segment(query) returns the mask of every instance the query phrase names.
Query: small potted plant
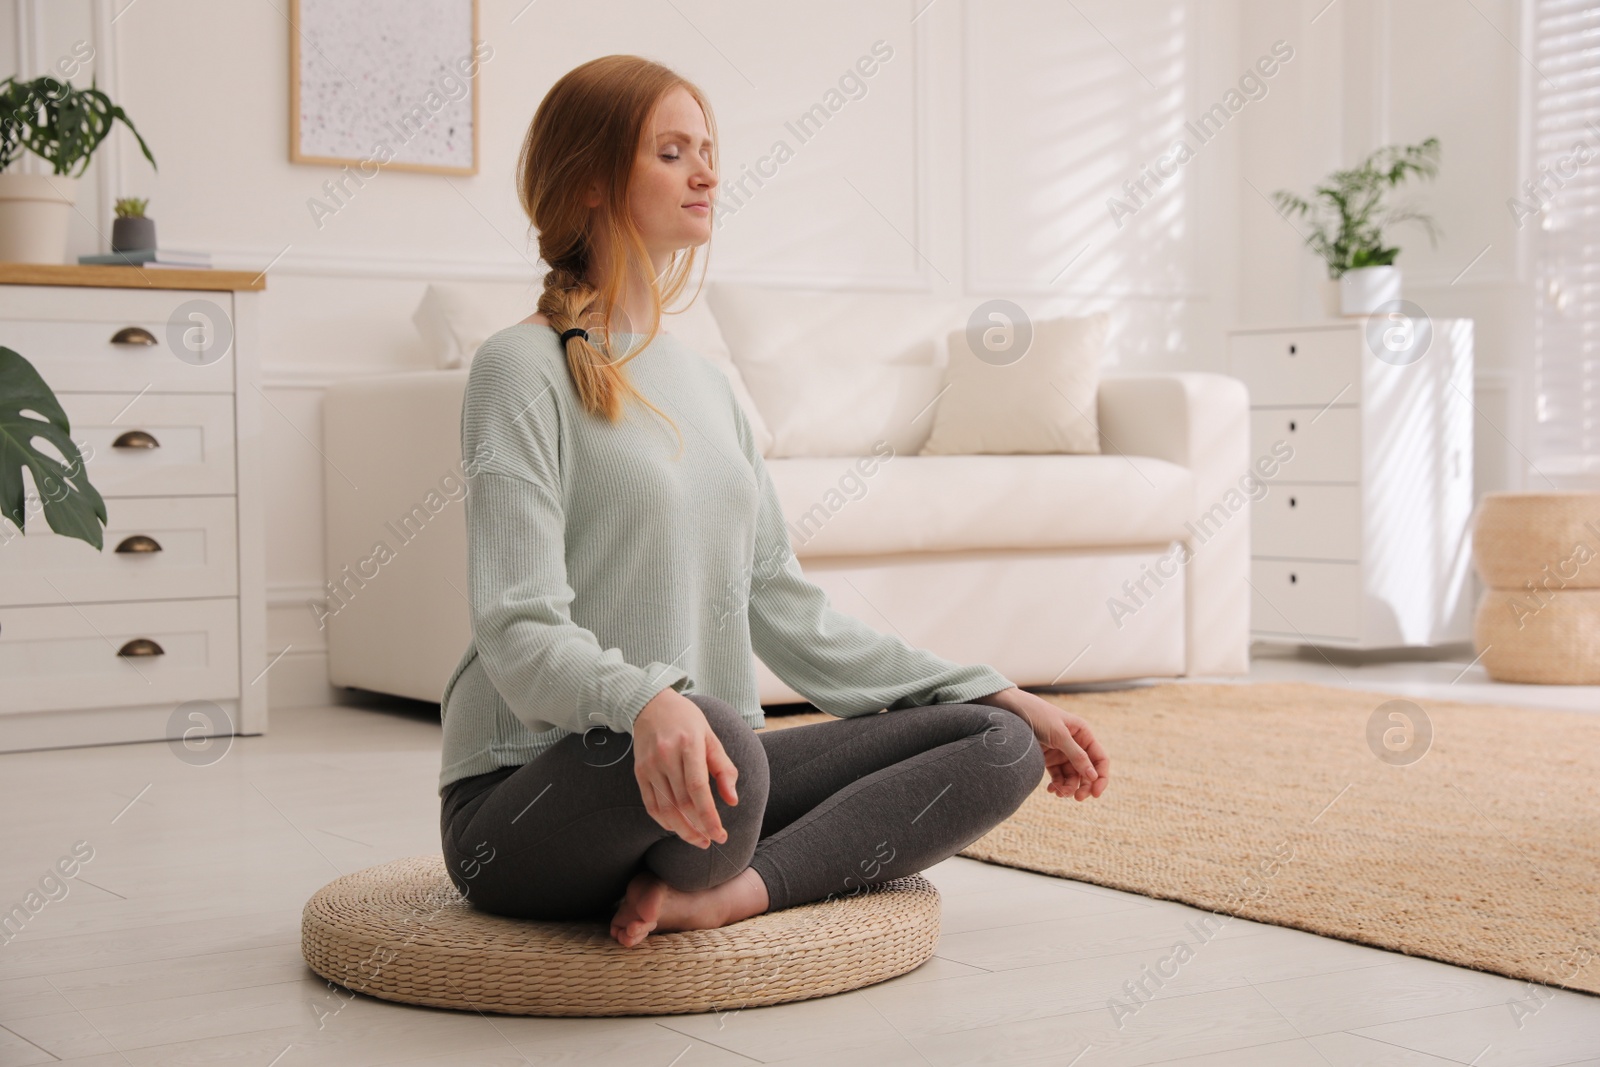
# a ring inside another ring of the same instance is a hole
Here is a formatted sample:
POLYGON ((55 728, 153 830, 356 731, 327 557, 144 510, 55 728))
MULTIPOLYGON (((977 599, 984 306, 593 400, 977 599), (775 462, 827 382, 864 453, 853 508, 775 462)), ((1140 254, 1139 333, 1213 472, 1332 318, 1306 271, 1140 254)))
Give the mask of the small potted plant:
POLYGON ((148 198, 123 198, 116 201, 111 243, 111 252, 124 252, 156 249, 155 221, 145 216, 148 198))
POLYGON ((1386 302, 1400 298, 1400 273, 1393 263, 1400 249, 1384 243, 1383 228, 1403 220, 1420 222, 1433 243, 1438 233, 1431 218, 1407 207, 1388 207, 1384 196, 1413 176, 1431 178, 1437 173, 1440 145, 1435 136, 1413 145, 1389 145, 1375 151, 1354 168, 1335 171, 1315 189, 1311 202, 1283 189, 1273 193, 1273 201, 1286 218, 1300 217, 1312 225, 1305 243, 1326 262, 1330 282, 1324 287, 1325 309, 1329 315, 1369 315, 1386 302))
POLYGON ((155 166, 153 155, 122 109, 93 85, 85 90, 46 75, 23 83, 12 76, 0 83, 0 261, 56 263, 65 262, 67 227, 81 176, 94 152, 111 131, 114 121, 120 121, 134 134, 146 158, 155 166), (50 164, 53 174, 24 174, 9 170, 25 148, 50 164))

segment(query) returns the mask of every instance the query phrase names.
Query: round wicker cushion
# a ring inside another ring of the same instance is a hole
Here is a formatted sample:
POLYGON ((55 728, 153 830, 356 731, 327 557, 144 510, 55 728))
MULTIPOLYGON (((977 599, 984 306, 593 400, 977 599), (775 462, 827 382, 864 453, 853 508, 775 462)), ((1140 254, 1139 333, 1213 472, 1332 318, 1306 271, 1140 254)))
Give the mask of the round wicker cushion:
POLYGON ((1536 684, 1600 685, 1600 590, 1570 588, 1541 593, 1542 607, 1523 590, 1485 589, 1475 616, 1473 637, 1476 649, 1483 652, 1481 662, 1491 679, 1501 682, 1536 684), (1514 611, 1511 600, 1520 606, 1514 611))
POLYGON ((1473 559, 1480 581, 1489 588, 1523 590, 1531 580, 1536 588, 1600 588, 1600 492, 1568 491, 1543 493, 1493 492, 1484 494, 1478 506, 1473 525, 1473 559), (1588 551, 1576 551, 1581 543, 1588 551))
POLYGON ((1484 494, 1473 522, 1473 563, 1485 589, 1474 616, 1473 643, 1491 680, 1510 683, 1600 685, 1600 492, 1582 491, 1531 493, 1501 491, 1484 494))
POLYGON ((542 922, 496 916, 470 906, 449 880, 441 854, 405 858, 337 878, 314 893, 302 911, 302 953, 312 971, 344 987, 387 1000, 449 1008, 524 1015, 595 1016, 694 1013, 774 1004, 828 995, 880 982, 914 969, 932 955, 940 932, 940 898, 934 885, 919 873, 873 885, 858 894, 767 913, 719 929, 651 934, 635 948, 624 948, 609 935, 609 922, 542 922))

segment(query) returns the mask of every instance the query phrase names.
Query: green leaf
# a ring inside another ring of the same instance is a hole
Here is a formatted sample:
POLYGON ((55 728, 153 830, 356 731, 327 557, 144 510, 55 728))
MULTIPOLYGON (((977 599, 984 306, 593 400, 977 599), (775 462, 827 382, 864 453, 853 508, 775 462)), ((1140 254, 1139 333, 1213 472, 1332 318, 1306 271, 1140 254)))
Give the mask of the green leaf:
POLYGON ((84 90, 45 75, 28 82, 18 82, 13 75, 0 82, 0 171, 25 148, 50 163, 56 176, 81 176, 89 165, 90 157, 111 132, 114 122, 120 121, 136 139, 144 156, 155 166, 150 149, 122 109, 113 104, 92 78, 90 87, 84 90))
POLYGON ((1357 253, 1352 264, 1352 269, 1375 266, 1392 266, 1399 251, 1398 247, 1387 248, 1377 248, 1363 249, 1357 253))
POLYGON ((9 348, 0 345, 0 508, 17 528, 25 532, 26 508, 22 467, 28 467, 50 528, 57 534, 83 540, 99 551, 103 549, 102 525, 108 520, 104 499, 89 482, 80 451, 70 437, 70 423, 53 392, 28 360, 9 348), (44 438, 67 460, 66 464, 34 447, 33 439, 44 438))
POLYGON ((1302 232, 1306 244, 1326 262, 1330 278, 1339 278, 1344 272, 1366 266, 1392 265, 1400 249, 1384 244, 1383 228, 1396 222, 1415 221, 1422 225, 1433 242, 1437 231, 1430 217, 1409 209, 1388 209, 1384 202, 1385 193, 1412 177, 1432 178, 1437 174, 1440 149, 1438 138, 1431 137, 1415 145, 1389 145, 1375 151, 1355 167, 1333 171, 1323 183, 1315 187, 1310 203, 1283 189, 1273 193, 1272 201, 1286 217, 1293 215, 1305 218, 1311 225, 1310 233, 1302 232))

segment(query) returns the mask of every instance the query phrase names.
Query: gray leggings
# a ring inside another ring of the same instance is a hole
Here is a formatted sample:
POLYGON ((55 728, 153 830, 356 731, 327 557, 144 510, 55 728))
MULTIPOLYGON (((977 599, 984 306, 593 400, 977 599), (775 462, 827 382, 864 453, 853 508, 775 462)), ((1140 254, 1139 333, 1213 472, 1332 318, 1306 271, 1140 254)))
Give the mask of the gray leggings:
POLYGON ((964 849, 1016 810, 1041 782, 1046 765, 1028 723, 1012 712, 984 704, 941 704, 757 732, 725 701, 703 694, 686 694, 702 711, 738 770, 736 806, 728 805, 712 784, 713 801, 729 840, 701 850, 654 821, 643 804, 634 772, 631 735, 600 728, 567 736, 535 760, 449 783, 441 799, 441 846, 451 880, 473 905, 491 913, 538 920, 609 919, 641 866, 682 892, 708 889, 753 866, 766 885, 770 911, 860 892, 868 885, 918 872, 964 849))

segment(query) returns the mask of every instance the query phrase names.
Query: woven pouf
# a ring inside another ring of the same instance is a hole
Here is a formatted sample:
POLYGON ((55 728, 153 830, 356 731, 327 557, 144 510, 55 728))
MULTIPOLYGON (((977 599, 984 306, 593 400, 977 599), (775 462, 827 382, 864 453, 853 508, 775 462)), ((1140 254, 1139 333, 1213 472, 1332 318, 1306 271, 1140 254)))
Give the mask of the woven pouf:
POLYGON ((1485 670, 1493 680, 1518 683, 1600 685, 1600 492, 1570 491, 1546 493, 1495 492, 1483 495, 1473 524, 1473 563, 1485 589, 1474 618, 1474 644, 1485 670))
POLYGON ((940 897, 933 884, 919 873, 872 885, 857 894, 762 914, 720 929, 652 934, 635 947, 625 948, 609 935, 609 922, 543 922, 500 917, 472 907, 449 880, 441 854, 405 858, 337 878, 314 893, 302 911, 302 954, 313 972, 350 990, 393 1001, 465 1010, 547 1016, 659 1015, 738 1009, 820 997, 881 982, 916 968, 932 955, 940 932, 940 897))

